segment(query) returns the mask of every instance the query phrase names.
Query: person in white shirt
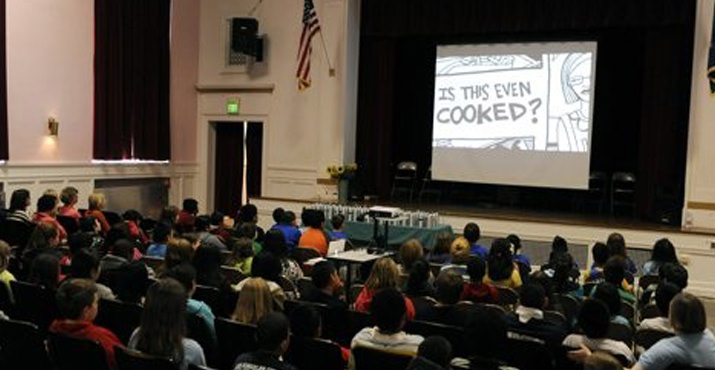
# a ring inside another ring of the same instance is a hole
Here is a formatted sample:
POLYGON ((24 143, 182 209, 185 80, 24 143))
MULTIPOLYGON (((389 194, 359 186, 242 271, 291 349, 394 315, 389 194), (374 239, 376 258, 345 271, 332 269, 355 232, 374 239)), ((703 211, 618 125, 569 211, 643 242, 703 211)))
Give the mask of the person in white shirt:
POLYGON ((660 312, 660 317, 650 318, 642 320, 638 327, 638 330, 653 330, 670 333, 675 333, 675 332, 668 318, 669 314, 669 307, 672 300, 681 290, 679 286, 669 282, 660 282, 656 291, 656 304, 660 312))

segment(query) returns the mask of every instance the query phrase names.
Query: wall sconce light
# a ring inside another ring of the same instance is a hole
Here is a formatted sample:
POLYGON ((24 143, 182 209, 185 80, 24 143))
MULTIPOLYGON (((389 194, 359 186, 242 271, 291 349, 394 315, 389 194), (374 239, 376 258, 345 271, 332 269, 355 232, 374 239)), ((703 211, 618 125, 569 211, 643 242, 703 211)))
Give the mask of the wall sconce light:
POLYGON ((59 123, 54 117, 50 117, 48 120, 48 132, 49 136, 53 136, 58 137, 59 123))

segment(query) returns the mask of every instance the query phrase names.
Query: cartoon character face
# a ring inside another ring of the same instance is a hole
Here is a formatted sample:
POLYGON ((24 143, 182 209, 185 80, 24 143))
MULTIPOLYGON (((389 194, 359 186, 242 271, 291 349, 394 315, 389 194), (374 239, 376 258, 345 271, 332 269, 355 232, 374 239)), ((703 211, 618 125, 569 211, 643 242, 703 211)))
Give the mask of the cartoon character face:
POLYGON ((580 101, 588 102, 590 101, 591 77, 591 60, 587 59, 580 63, 572 72, 569 77, 568 83, 580 101))

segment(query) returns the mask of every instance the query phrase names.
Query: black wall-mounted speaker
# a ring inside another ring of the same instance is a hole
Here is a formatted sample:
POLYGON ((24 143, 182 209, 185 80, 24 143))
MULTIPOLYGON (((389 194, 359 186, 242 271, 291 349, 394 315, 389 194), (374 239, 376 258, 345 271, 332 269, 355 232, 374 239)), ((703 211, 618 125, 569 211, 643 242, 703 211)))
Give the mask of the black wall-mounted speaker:
POLYGON ((255 57, 257 61, 262 61, 263 40, 258 35, 258 20, 254 18, 232 18, 231 23, 231 41, 230 46, 233 52, 241 53, 255 57))

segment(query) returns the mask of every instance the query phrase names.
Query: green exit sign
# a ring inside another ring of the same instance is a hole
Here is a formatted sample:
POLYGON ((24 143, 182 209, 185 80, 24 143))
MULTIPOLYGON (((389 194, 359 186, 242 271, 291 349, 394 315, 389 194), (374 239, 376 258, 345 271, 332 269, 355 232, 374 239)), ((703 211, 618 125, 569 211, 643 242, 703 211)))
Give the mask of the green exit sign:
POLYGON ((230 98, 232 99, 227 99, 226 106, 226 113, 229 115, 238 115, 240 111, 240 99, 236 98, 230 98))

